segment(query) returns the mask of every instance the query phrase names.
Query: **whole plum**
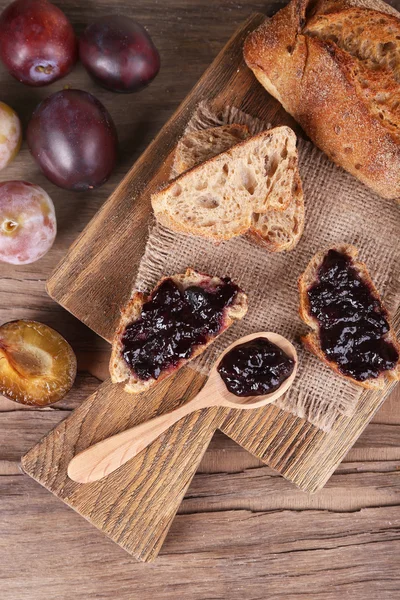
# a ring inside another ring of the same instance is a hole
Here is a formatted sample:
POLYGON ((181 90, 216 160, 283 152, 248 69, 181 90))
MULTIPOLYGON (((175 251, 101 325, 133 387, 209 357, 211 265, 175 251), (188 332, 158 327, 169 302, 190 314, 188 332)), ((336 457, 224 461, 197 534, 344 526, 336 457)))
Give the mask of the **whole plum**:
POLYGON ((56 235, 56 217, 53 202, 46 192, 40 187, 24 181, 9 181, 0 183, 0 261, 17 265, 32 263, 44 256, 52 246, 56 235))
POLYGON ((95 81, 107 89, 118 92, 136 92, 148 85, 158 73, 160 66, 160 56, 150 36, 141 24, 129 18, 115 15, 107 17, 102 17, 87 27, 80 39, 79 48, 80 58, 83 64, 95 81))
POLYGON ((43 172, 50 181, 62 188, 77 191, 82 191, 95 188, 103 184, 109 177, 116 163, 118 142, 115 126, 110 115, 104 106, 93 95, 80 90, 66 89, 52 95, 39 104, 35 110, 27 128, 27 140, 31 152, 43 172))
POLYGON ((0 14, 0 58, 10 73, 19 81, 30 86, 43 86, 63 77, 71 70, 78 57, 78 47, 77 40, 72 27, 64 13, 57 7, 46 0, 15 0, 0 14))

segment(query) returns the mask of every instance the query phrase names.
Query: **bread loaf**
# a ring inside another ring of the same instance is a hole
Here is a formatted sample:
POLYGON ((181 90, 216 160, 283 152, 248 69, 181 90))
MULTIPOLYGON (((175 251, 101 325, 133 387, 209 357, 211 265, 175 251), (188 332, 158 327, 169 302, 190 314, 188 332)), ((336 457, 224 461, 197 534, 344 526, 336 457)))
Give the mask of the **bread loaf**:
POLYGON ((400 15, 386 4, 377 0, 292 0, 289 4, 247 37, 244 48, 245 61, 262 84, 300 124, 312 140, 335 162, 351 173, 384 198, 400 199, 400 15))

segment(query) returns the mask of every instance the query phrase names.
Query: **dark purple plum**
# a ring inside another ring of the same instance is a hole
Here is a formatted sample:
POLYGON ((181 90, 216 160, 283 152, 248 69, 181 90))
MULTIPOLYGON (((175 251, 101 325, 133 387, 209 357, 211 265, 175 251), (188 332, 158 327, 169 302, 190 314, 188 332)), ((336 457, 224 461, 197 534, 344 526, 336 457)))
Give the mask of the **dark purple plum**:
POLYGON ((0 17, 0 58, 12 76, 23 83, 32 86, 43 86, 63 77, 71 70, 78 57, 78 43, 72 27, 64 13, 57 7, 46 0, 17 0, 4 9, 0 17))
POLYGON ((95 188, 103 184, 109 177, 116 163, 118 141, 114 123, 106 108, 91 94, 80 90, 66 89, 52 95, 39 104, 35 110, 27 128, 27 141, 31 152, 46 177, 55 184, 65 189, 79 191, 95 188))
POLYGON ((160 59, 159 54, 150 36, 141 24, 131 19, 116 15, 101 18, 88 26, 81 37, 79 47, 80 58, 83 64, 95 81, 104 87, 112 91, 129 93, 139 91, 150 83, 158 73, 160 66, 160 59))

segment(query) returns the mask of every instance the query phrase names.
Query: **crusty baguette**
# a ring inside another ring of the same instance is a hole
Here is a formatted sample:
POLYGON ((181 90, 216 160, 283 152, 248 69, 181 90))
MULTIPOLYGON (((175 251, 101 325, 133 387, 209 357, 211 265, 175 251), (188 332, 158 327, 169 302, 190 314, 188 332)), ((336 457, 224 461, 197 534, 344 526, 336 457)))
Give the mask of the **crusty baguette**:
POLYGON ((272 209, 283 212, 289 205, 292 199, 294 185, 301 190, 298 174, 296 140, 294 132, 289 127, 279 127, 263 132, 196 166, 176 178, 160 191, 152 195, 152 204, 156 218, 170 229, 208 238, 218 242, 248 232, 252 226, 253 213, 263 214, 272 209))
POLYGON ((310 138, 335 162, 351 173, 384 198, 400 198, 400 62, 400 17, 391 7, 377 0, 292 0, 289 4, 247 37, 244 48, 244 59, 261 83, 301 125, 310 138))
POLYGON ((216 127, 194 131, 183 136, 179 141, 175 151, 171 177, 174 178, 197 165, 229 149, 238 143, 248 138, 250 134, 247 126, 236 124, 229 124, 216 127))
MULTIPOLYGON (((368 379, 362 382, 355 379, 342 373, 335 362, 328 360, 320 345, 319 330, 319 324, 316 318, 311 314, 308 293, 309 288, 318 280, 318 271, 328 251, 324 250, 316 254, 312 259, 304 272, 299 279, 299 287, 300 305, 299 312, 301 319, 313 330, 302 338, 303 344, 323 362, 341 376, 364 388, 373 389, 382 389, 386 384, 386 380, 396 380, 400 379, 400 366, 399 361, 395 369, 382 373, 375 379, 368 379)), ((371 295, 379 301, 386 318, 388 319, 387 312, 383 305, 378 292, 372 281, 365 264, 357 260, 358 252, 357 248, 353 246, 345 244, 341 244, 331 249, 348 255, 352 260, 352 266, 356 269, 357 273, 370 290, 371 295)), ((400 346, 389 319, 390 331, 383 337, 392 343, 400 354, 400 346)))
POLYGON ((122 340, 123 334, 127 326, 139 319, 143 306, 166 279, 171 279, 183 290, 192 285, 206 286, 208 290, 216 287, 223 282, 219 277, 211 277, 188 268, 185 273, 162 278, 149 296, 136 291, 121 313, 121 318, 113 342, 110 363, 110 375, 113 383, 126 382, 124 390, 133 394, 140 393, 148 389, 157 382, 161 381, 179 369, 185 364, 200 354, 221 334, 235 321, 242 319, 247 311, 247 296, 243 291, 239 291, 232 304, 225 309, 224 321, 218 334, 209 336, 207 343, 196 347, 190 359, 180 361, 174 368, 163 371, 157 379, 151 378, 147 380, 141 380, 130 368, 122 356, 123 345, 122 340))
MULTIPOLYGON (((304 227, 304 200, 300 177, 298 171, 293 181, 292 196, 288 205, 284 210, 270 210, 265 213, 253 213, 251 226, 247 235, 257 243, 271 252, 279 252, 292 250, 296 245, 301 237, 304 227)), ((237 134, 237 128, 242 126, 231 124, 209 129, 196 131, 183 137, 177 145, 174 158, 174 167, 171 175, 175 177, 220 153, 238 143, 237 134)))

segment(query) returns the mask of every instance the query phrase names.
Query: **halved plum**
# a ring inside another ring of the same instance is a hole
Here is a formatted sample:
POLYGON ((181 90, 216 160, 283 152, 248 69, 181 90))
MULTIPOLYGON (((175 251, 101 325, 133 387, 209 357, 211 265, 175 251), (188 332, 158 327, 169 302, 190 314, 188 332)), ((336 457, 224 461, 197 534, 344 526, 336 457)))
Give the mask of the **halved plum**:
POLYGON ((10 399, 23 404, 38 406, 45 406, 58 401, 72 388, 76 375, 76 357, 70 345, 59 333, 46 325, 35 321, 25 320, 18 320, 3 324, 0 328, 0 393, 10 399))

